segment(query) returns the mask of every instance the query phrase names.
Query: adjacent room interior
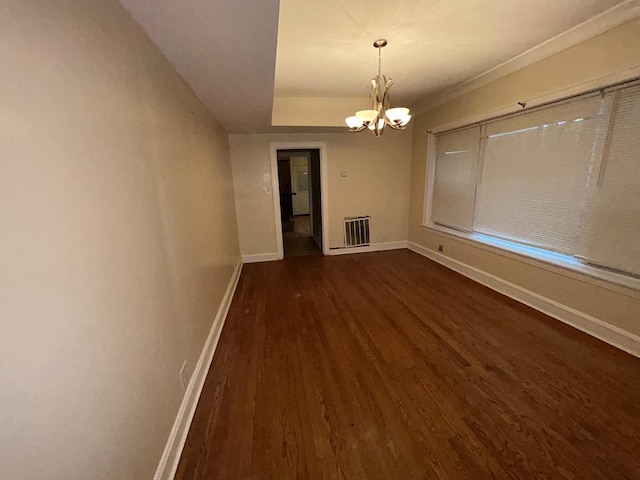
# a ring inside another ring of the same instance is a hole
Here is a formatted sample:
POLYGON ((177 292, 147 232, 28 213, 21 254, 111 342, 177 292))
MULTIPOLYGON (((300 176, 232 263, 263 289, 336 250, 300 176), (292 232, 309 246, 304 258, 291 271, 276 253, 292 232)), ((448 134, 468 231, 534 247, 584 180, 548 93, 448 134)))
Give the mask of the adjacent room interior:
POLYGON ((640 0, 347 1, 3 0, 0 11, 0 476, 11 480, 160 479, 640 478, 640 47, 640 0))
POLYGON ((320 149, 308 149, 306 150, 277 150, 279 196, 283 241, 284 257, 305 256, 313 256, 322 255, 322 200, 320 172, 320 149))

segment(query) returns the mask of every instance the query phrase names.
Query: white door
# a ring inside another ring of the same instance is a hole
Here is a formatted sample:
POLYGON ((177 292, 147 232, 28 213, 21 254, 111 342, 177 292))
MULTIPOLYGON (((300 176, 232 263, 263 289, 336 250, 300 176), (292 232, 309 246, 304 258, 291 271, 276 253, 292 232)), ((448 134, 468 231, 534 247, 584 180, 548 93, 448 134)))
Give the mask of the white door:
POLYGON ((309 194, 309 184, 308 165, 292 165, 291 168, 292 178, 293 204, 293 211, 294 215, 309 215, 310 211, 309 194))

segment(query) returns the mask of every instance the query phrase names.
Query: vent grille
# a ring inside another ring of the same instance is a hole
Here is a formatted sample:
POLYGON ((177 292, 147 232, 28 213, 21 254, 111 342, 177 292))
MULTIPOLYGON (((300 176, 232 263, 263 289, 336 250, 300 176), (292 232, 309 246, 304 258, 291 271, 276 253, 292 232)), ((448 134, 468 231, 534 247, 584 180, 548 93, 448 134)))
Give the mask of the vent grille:
POLYGON ((360 216, 356 217, 346 217, 344 220, 344 232, 345 246, 368 246, 370 242, 370 216, 360 216))

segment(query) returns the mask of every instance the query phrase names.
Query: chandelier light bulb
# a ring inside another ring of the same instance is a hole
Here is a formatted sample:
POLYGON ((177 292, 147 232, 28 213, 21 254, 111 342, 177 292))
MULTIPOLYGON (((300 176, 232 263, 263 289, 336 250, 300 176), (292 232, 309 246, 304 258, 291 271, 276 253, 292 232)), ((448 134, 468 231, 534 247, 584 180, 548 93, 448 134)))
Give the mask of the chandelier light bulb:
POLYGON ((364 127, 364 125, 362 121, 357 118, 359 117, 354 116, 350 116, 345 119, 345 122, 350 129, 359 129, 363 127, 364 127))
POLYGON ((406 125, 411 117, 409 109, 404 107, 395 107, 397 108, 392 108, 386 111, 385 114, 389 120, 391 122, 398 125, 406 125))
MULTIPOLYGON (((377 127, 380 132, 384 127, 385 123, 384 119, 379 119, 377 122, 377 127)), ((372 122, 368 127, 370 130, 375 131, 376 129, 376 122, 372 122)))
POLYGON ((363 110, 362 111, 358 111, 355 115, 362 123, 366 125, 375 124, 375 120, 377 119, 378 115, 378 110, 363 110))

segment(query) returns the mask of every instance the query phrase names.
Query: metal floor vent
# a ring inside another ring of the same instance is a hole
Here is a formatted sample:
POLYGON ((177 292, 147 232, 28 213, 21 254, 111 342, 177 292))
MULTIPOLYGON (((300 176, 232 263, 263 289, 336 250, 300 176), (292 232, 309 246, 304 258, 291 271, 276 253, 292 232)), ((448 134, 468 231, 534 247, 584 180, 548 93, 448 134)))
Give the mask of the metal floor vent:
POLYGON ((360 216, 356 217, 345 217, 344 222, 344 238, 345 246, 351 247, 356 246, 368 246, 370 243, 370 216, 360 216))

